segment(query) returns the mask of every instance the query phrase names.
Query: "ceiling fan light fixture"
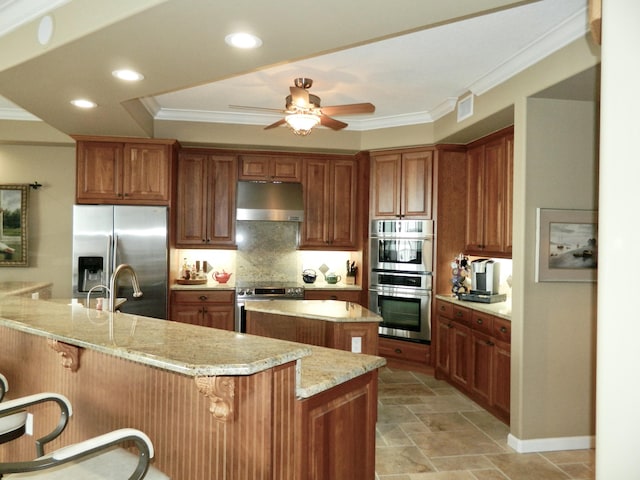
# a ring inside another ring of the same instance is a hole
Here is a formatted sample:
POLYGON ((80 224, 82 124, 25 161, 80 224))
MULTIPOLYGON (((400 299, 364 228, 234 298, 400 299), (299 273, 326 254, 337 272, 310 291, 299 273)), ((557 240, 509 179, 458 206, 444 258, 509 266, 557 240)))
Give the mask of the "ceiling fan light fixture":
POLYGON ((260 47, 262 44, 262 40, 258 37, 254 35, 248 33, 242 32, 239 32, 230 34, 225 37, 225 42, 229 45, 237 48, 246 49, 251 49, 260 47))
POLYGON ((296 113, 294 114, 290 114, 285 117, 285 121, 296 135, 305 136, 311 133, 311 131, 314 127, 320 123, 320 118, 318 115, 302 113, 296 113))

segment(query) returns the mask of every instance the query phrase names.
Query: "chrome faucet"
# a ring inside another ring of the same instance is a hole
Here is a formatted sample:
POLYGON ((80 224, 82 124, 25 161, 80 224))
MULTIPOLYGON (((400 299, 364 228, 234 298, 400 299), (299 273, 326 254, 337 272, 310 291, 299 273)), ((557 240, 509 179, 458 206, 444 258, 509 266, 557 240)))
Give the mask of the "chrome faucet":
POLYGON ((122 272, 127 271, 130 273, 132 285, 134 290, 133 296, 137 298, 142 296, 144 294, 140 289, 136 273, 132 267, 128 264, 120 264, 113 273, 110 280, 109 312, 115 312, 115 308, 117 299, 117 282, 119 277, 122 272))

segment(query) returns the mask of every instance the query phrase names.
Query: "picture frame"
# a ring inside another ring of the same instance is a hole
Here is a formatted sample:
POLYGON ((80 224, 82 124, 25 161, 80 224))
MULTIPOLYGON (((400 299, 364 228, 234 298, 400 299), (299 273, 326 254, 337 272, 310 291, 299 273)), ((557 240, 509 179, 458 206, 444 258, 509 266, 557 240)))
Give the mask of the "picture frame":
POLYGON ((597 237, 597 212, 590 210, 551 209, 537 208, 536 268, 536 282, 595 282, 597 277, 598 248, 597 237))
POLYGON ((28 201, 29 185, 0 185, 0 266, 11 267, 24 267, 28 266, 28 201))

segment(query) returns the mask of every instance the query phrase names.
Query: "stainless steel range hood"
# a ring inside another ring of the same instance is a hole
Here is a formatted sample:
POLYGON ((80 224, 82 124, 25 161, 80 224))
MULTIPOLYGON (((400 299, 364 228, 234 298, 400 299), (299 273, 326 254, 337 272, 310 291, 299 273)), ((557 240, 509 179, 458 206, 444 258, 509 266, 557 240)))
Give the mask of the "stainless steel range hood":
POLYGON ((302 185, 298 183, 273 183, 240 181, 237 185, 237 201, 236 220, 288 221, 301 222, 304 217, 304 210, 302 185))

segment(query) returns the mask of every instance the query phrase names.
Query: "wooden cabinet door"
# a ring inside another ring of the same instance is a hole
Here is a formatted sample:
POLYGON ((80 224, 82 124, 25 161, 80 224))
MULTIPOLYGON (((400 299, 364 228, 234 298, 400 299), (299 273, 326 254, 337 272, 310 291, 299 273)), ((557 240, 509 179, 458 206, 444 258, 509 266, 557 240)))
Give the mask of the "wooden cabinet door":
POLYGON ((78 203, 95 203, 114 202, 120 200, 123 194, 121 185, 123 158, 123 144, 112 142, 93 142, 77 141, 76 199, 78 203))
POLYGON ((208 198, 206 177, 207 179, 208 165, 207 156, 203 154, 181 154, 178 163, 176 211, 176 245, 187 247, 206 245, 207 231, 208 206, 207 202, 208 198))
POLYGON ((304 203, 304 219, 302 227, 301 246, 310 247, 327 247, 329 244, 329 212, 330 192, 329 188, 330 182, 330 165, 328 161, 324 160, 313 160, 309 159, 304 162, 303 177, 304 203))
POLYGON ((291 157, 260 155, 242 155, 239 160, 239 180, 258 181, 302 182, 302 163, 301 158, 291 157))
POLYGON ((510 347, 509 343, 496 340, 493 349, 493 364, 492 375, 493 379, 492 402, 494 406, 508 423, 510 413, 510 368, 511 364, 510 347))
POLYGON ((504 137, 486 144, 483 171, 484 188, 483 195, 483 251, 488 252, 504 252, 504 237, 505 226, 504 221, 505 217, 506 161, 506 143, 504 137))
POLYGON ((452 330, 453 326, 451 321, 447 318, 438 314, 436 317, 435 342, 436 347, 435 358, 435 367, 436 375, 441 374, 445 378, 449 378, 451 370, 451 344, 453 331, 452 330))
POLYGON ((433 151, 407 153, 402 155, 402 191, 401 214, 403 217, 432 219, 432 194, 433 172, 433 151))
POLYGON ((452 333, 450 348, 450 378, 452 382, 465 390, 469 390, 469 384, 471 376, 471 354, 470 350, 471 344, 471 333, 470 328, 456 322, 452 322, 453 328, 451 329, 452 333))
POLYGON ((178 322, 196 325, 202 325, 202 305, 198 304, 182 304, 174 303, 171 307, 171 316, 170 320, 178 322))
POLYGON ((123 167, 123 195, 125 199, 143 203, 168 204, 170 197, 170 146, 166 145, 140 144, 131 144, 127 143, 124 148, 123 167))
POLYGON ((203 321, 201 325, 214 328, 232 331, 234 330, 234 306, 219 305, 205 304, 203 307, 203 321))
POLYGON ((490 336, 473 330, 471 344, 471 354, 472 372, 470 386, 473 394, 486 404, 490 405, 492 398, 491 392, 492 386, 493 357, 494 349, 494 343, 490 336))
POLYGON ((355 162, 350 160, 337 160, 331 161, 329 203, 330 211, 329 222, 329 241, 332 247, 349 249, 356 247, 357 219, 357 167, 355 162))
POLYGON ((513 210, 513 179, 514 157, 514 139, 513 132, 505 138, 506 143, 505 148, 506 148, 504 172, 505 178, 504 209, 504 252, 511 254, 512 250, 513 210))
POLYGON ((400 197, 401 175, 401 154, 385 154, 372 157, 372 176, 371 214, 374 218, 397 217, 400 215, 400 197))
POLYGON ((484 219, 483 221, 484 197, 483 193, 484 187, 483 181, 484 175, 484 145, 482 145, 468 150, 467 154, 468 158, 467 167, 467 193, 466 236, 465 247, 466 251, 481 251, 483 247, 483 231, 484 219))
POLYGON ((209 157, 207 189, 207 204, 208 209, 207 226, 207 232, 205 243, 209 246, 231 246, 235 244, 235 205, 237 174, 236 156, 214 155, 209 157))

